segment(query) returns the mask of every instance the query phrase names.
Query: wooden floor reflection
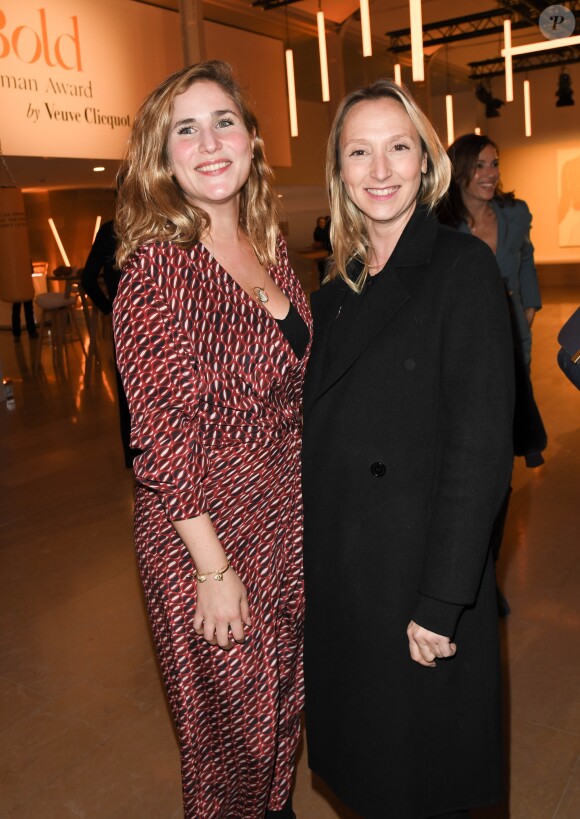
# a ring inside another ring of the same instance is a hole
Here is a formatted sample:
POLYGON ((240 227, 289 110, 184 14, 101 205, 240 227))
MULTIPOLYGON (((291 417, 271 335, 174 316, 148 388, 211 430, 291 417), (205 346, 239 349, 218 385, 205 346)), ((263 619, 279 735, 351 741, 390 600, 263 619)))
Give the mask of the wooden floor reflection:
MULTIPOLYGON (((31 363, 34 351, 25 333, 17 346, 8 331, 0 331, 0 353, 5 377, 13 378, 15 408, 0 404, 0 566, 2 581, 0 600, 0 819, 170 819, 181 816, 178 753, 154 661, 131 541, 132 476, 124 468, 111 387, 114 382, 110 359, 88 388, 84 384, 82 359, 72 344, 66 361, 55 372, 48 348, 43 351, 43 368, 35 375, 31 363)), ((510 741, 510 805, 477 813, 477 819, 572 819, 580 818, 580 543, 578 517, 580 485, 580 395, 562 376, 555 363, 557 329, 580 302, 580 289, 549 288, 544 294, 546 303, 534 326, 533 386, 550 436, 545 466, 530 470, 518 459, 514 476, 514 492, 498 574, 513 612, 502 624, 510 741)), ((294 803, 299 819, 352 819, 310 774, 301 749, 294 803)))

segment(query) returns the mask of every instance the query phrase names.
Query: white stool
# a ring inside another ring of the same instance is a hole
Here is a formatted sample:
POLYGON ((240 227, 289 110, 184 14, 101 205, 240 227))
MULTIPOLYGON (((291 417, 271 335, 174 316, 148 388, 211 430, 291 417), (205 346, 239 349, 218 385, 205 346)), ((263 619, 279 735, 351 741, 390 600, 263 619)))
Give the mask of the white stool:
POLYGON ((53 365, 56 361, 56 357, 61 354, 64 349, 67 320, 70 318, 72 328, 84 356, 86 359, 86 353, 82 338, 76 322, 74 307, 75 299, 67 297, 62 293, 52 292, 39 294, 36 298, 36 303, 41 312, 38 344, 34 367, 36 371, 41 363, 42 347, 46 330, 47 316, 50 316, 53 365))

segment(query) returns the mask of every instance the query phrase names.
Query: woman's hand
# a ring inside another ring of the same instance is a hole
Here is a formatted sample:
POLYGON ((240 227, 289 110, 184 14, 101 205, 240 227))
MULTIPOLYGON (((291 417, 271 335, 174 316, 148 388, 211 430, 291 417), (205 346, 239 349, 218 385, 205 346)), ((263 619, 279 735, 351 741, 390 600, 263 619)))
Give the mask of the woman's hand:
POLYGON ((435 633, 426 629, 411 621, 407 629, 407 634, 409 641, 409 647, 411 658, 423 666, 434 667, 436 658, 440 659, 452 657, 456 652, 456 645, 447 637, 435 633))
POLYGON ((193 622, 194 630, 210 644, 217 645, 226 650, 231 649, 234 644, 231 639, 238 643, 243 643, 245 638, 244 627, 251 625, 249 608, 245 586, 231 567, 223 576, 222 581, 216 581, 210 574, 204 583, 197 581, 197 607, 193 622))

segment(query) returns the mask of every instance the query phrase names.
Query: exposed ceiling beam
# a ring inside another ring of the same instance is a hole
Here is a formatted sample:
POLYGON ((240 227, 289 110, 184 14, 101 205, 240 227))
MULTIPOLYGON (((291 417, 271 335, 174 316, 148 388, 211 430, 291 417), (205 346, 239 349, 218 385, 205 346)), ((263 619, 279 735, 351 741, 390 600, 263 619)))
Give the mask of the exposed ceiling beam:
MULTIPOLYGON (((503 23, 506 16, 505 12, 498 11, 494 10, 482 12, 423 25, 423 43, 424 47, 439 45, 456 41, 477 38, 488 35, 503 33, 503 23)), ((386 33, 390 38, 390 51, 397 53, 411 49, 410 29, 408 28, 386 33)), ((530 27, 532 24, 526 20, 520 20, 512 24, 512 29, 521 29, 530 27)))
POLYGON ((255 0, 252 4, 253 7, 260 7, 267 11, 273 9, 293 4, 302 0, 255 0))
MULTIPOLYGON (((512 19, 512 31, 537 26, 539 17, 545 6, 544 0, 498 0, 498 8, 469 15, 458 17, 423 25, 423 47, 439 45, 503 33, 503 21, 508 16, 515 15, 518 19, 512 19)), ((390 51, 397 53, 411 50, 410 27, 386 33, 390 38, 390 51)), ((569 0, 566 7, 578 15, 580 11, 580 0, 569 0)))
POLYGON ((523 19, 527 20, 531 24, 536 24, 541 13, 547 5, 543 0, 496 0, 496 4, 500 7, 513 14, 517 14, 523 19))
MULTIPOLYGON (((528 54, 513 58, 512 64, 514 73, 522 72, 566 65, 580 62, 580 47, 572 47, 567 49, 558 49, 528 54)), ((469 79, 475 80, 503 76, 505 72, 505 64, 503 58, 496 58, 482 61, 467 63, 470 70, 469 79)))

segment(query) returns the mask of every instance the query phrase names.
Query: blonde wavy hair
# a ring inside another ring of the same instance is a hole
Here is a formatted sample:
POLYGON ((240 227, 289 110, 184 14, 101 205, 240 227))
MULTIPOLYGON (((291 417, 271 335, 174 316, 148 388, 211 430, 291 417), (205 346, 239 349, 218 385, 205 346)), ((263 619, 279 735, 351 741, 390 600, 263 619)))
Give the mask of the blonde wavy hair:
POLYGON ((146 98, 137 114, 130 136, 126 156, 118 175, 118 195, 115 224, 118 243, 116 261, 121 268, 131 253, 141 245, 161 241, 170 241, 185 249, 193 246, 210 226, 210 217, 205 211, 189 202, 173 176, 167 148, 175 97, 200 80, 218 84, 238 110, 248 133, 255 137, 254 152, 248 180, 241 190, 239 224, 247 236, 261 264, 275 264, 279 225, 278 200, 274 191, 272 171, 267 163, 256 117, 245 94, 234 78, 231 66, 223 61, 211 60, 187 67, 169 76, 146 98))
POLYGON ((428 205, 431 210, 446 193, 451 179, 451 163, 433 127, 407 89, 399 86, 392 80, 381 79, 346 96, 339 107, 332 126, 327 148, 326 175, 331 211, 330 239, 333 251, 326 280, 341 277, 354 292, 360 292, 369 274, 369 267, 371 247, 364 215, 349 197, 341 176, 341 161, 340 142, 345 120, 349 112, 359 103, 387 98, 397 101, 404 107, 419 135, 422 149, 427 158, 427 171, 422 174, 416 203, 428 205), (363 263, 363 269, 355 282, 347 275, 347 266, 354 258, 363 263))

